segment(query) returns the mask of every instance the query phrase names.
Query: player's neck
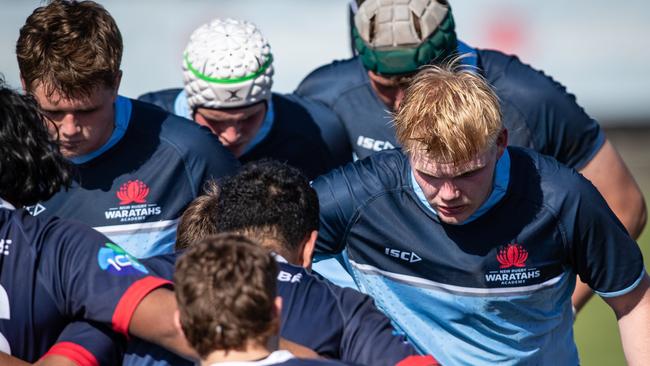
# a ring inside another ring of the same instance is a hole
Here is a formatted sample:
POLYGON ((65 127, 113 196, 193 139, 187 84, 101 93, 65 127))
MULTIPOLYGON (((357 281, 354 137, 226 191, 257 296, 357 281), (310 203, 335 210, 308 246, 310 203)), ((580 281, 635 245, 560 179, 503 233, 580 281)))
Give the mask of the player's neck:
POLYGON ((274 350, 268 346, 254 342, 248 342, 244 349, 240 350, 229 350, 231 351, 218 350, 211 352, 201 363, 202 366, 208 366, 228 362, 247 362, 258 361, 268 357, 274 350))

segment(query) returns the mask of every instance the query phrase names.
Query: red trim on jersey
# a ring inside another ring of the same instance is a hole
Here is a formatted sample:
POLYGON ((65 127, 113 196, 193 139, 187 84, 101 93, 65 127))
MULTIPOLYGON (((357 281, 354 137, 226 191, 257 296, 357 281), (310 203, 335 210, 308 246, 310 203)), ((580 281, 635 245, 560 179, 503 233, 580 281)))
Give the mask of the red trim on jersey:
POLYGON ((414 356, 409 356, 404 359, 396 364, 396 366, 438 366, 440 365, 434 357, 430 355, 422 355, 424 356, 412 355, 414 356))
POLYGON ((121 334, 128 336, 128 330, 133 313, 144 297, 154 290, 163 286, 173 284, 170 281, 150 276, 148 276, 135 282, 128 288, 119 301, 115 309, 112 319, 113 330, 121 334))
POLYGON ((51 355, 63 356, 73 361, 79 366, 99 366, 99 363, 94 355, 89 351, 83 347, 77 344, 70 342, 60 342, 51 347, 46 354, 41 357, 41 359, 51 355))

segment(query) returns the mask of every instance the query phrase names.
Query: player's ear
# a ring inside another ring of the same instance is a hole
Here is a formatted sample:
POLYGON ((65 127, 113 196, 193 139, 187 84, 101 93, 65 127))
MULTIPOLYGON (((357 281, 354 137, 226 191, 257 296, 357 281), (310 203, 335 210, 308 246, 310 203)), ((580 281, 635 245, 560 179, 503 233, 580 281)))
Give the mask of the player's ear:
POLYGON ((312 260, 316 242, 318 237, 318 230, 314 230, 307 235, 306 239, 301 251, 300 256, 301 265, 307 269, 311 269, 312 260))
POLYGON ((275 311, 274 315, 279 319, 281 318, 282 308, 282 299, 280 296, 276 296, 274 300, 274 311, 275 311))
POLYGON ((503 128, 502 130, 497 137, 496 143, 497 147, 497 159, 501 157, 507 146, 508 142, 508 132, 506 128, 503 128))
POLYGON ((180 319, 180 312, 177 308, 174 312, 174 325, 177 329, 183 336, 185 339, 185 335, 183 330, 182 327, 180 319))
POLYGON ((114 98, 116 98, 118 94, 119 87, 121 83, 122 75, 122 70, 119 70, 116 76, 115 75, 115 79, 113 82, 113 90, 114 98))

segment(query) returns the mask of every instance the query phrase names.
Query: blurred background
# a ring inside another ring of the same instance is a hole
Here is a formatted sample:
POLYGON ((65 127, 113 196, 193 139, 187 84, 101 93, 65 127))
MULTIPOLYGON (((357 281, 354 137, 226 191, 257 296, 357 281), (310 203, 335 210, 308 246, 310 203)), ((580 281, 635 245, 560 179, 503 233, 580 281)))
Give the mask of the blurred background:
MULTIPOLYGON (((520 0, 451 0, 459 38, 476 47, 497 49, 519 55, 522 60, 558 80, 577 96, 578 102, 606 128, 607 135, 623 156, 648 200, 650 190, 650 53, 650 2, 643 0, 616 2, 601 0, 546 1, 520 0)), ((237 17, 256 23, 270 42, 274 56, 276 91, 291 92, 309 71, 334 59, 348 58, 351 54, 348 36, 347 0, 230 0, 109 0, 101 2, 115 18, 124 38, 123 76, 120 94, 133 97, 152 90, 181 86, 181 56, 190 34, 196 27, 216 17, 237 17)), ((576 323, 576 336, 583 365, 624 365, 614 314, 596 297, 579 316, 576 323)), ((14 48, 19 29, 33 9, 44 2, 39 0, 0 0, 0 71, 11 86, 20 87, 14 48)), ((639 242, 647 259, 650 255, 650 230, 646 230, 639 242)))

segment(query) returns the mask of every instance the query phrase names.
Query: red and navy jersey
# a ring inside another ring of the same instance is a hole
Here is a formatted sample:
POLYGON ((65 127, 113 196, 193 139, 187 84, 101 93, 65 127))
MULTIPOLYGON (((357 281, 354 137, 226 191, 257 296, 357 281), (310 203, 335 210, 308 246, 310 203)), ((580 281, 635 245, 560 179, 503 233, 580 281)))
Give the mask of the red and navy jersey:
POLYGON ((124 134, 115 145, 88 161, 76 165, 77 172, 71 189, 60 191, 47 201, 41 202, 30 208, 32 214, 41 217, 55 216, 79 220, 108 236, 131 254, 138 258, 173 251, 177 221, 187 205, 202 192, 203 184, 209 179, 216 179, 233 173, 240 164, 206 128, 200 128, 197 124, 163 111, 149 104, 123 98, 131 106, 130 115, 124 134))
MULTIPOLYGON (((498 51, 472 49, 459 42, 459 54, 470 53, 476 61, 476 67, 492 86, 498 96, 503 115, 503 122, 509 133, 508 143, 513 146, 527 147, 554 158, 563 163, 578 170, 582 169, 602 147, 605 137, 598 124, 576 102, 575 96, 569 93, 562 85, 543 73, 520 61, 517 57, 504 54, 498 51)), ((375 152, 398 147, 390 112, 371 87, 367 72, 359 58, 355 57, 347 60, 337 61, 319 68, 308 75, 296 89, 297 94, 326 104, 334 111, 345 126, 349 143, 360 160, 375 152)))
MULTIPOLYGON (((285 95, 272 93, 273 120, 271 128, 267 136, 239 158, 242 163, 258 160, 264 158, 270 158, 287 163, 300 169, 305 176, 310 180, 350 161, 352 156, 351 151, 346 142, 347 138, 340 121, 325 105, 293 95, 285 95)), ((171 113, 177 114, 192 119, 192 115, 182 115, 188 111, 176 107, 178 98, 183 97, 182 89, 168 89, 142 95, 137 99, 147 102, 152 103, 171 113)))
POLYGON ((131 317, 140 301, 151 291, 170 282, 153 276, 148 269, 103 235, 80 223, 56 218, 31 217, 25 210, 0 209, 0 350, 29 362, 35 362, 49 350, 54 354, 74 353, 83 355, 103 354, 97 361, 112 362, 100 348, 110 343, 111 331, 121 334, 127 334, 131 317), (89 330, 81 321, 90 321, 108 327, 89 330))
POLYGON ((578 354, 573 340, 571 300, 576 274, 602 297, 616 297, 632 291, 645 275, 642 253, 595 188, 580 174, 551 158, 523 148, 507 147, 510 160, 509 184, 503 198, 475 220, 459 225, 444 224, 414 191, 409 160, 399 149, 383 151, 322 176, 313 182, 320 204, 320 228, 316 251, 334 253, 347 249, 348 263, 358 287, 373 297, 379 306, 422 352, 434 355, 442 364, 492 364, 507 365, 530 364, 578 364, 578 354))
MULTIPOLYGON (((304 345, 325 357, 361 365, 394 365, 409 356, 417 354, 414 348, 401 337, 396 336, 388 318, 376 308, 372 299, 368 296, 351 289, 337 287, 328 281, 311 274, 303 268, 283 262, 283 258, 278 258, 279 272, 277 280, 278 294, 283 300, 280 335, 286 339, 304 345)), ((131 344, 125 358, 125 365, 171 365, 183 361, 174 355, 163 356, 166 352, 151 345, 139 344, 131 344)), ((144 262, 151 271, 165 278, 172 279, 175 259, 173 254, 146 258, 144 262)))

